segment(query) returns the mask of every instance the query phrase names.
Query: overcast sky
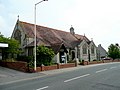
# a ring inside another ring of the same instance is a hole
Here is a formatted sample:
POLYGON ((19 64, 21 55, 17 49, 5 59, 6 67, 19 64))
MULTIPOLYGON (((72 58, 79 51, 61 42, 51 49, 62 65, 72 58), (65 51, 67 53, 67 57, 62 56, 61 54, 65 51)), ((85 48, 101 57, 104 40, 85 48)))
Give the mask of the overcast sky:
MULTIPOLYGON (((44 2, 43 2, 38 5, 37 6, 37 24, 40 25, 69 32, 69 27, 70 29, 71 25, 74 27, 76 35, 77 34, 84 35, 84 34, 91 40, 92 37, 97 47, 99 43, 100 44, 107 50, 108 47, 111 43, 116 44, 114 43, 119 43, 120 39, 119 35, 120 33, 120 0, 49 0, 44 2)), ((18 17, 17 17, 19 14, 19 18, 22 22, 23 21, 31 23, 34 23, 34 4, 40 1, 41 0, 0 0, 0 31, 4 36, 9 37, 10 37, 12 33, 16 22, 18 17)))

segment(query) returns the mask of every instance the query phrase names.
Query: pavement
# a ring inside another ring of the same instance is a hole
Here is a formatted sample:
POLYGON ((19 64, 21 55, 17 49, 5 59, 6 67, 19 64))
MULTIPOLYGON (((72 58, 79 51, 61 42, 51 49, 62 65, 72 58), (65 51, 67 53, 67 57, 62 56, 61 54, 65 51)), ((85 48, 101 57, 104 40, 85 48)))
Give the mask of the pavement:
POLYGON ((77 67, 73 67, 69 68, 59 69, 47 71, 40 72, 34 73, 26 73, 22 72, 7 68, 3 67, 0 67, 0 85, 2 85, 12 83, 18 82, 26 80, 30 80, 43 77, 48 75, 52 75, 61 73, 75 70, 83 68, 87 68, 92 67, 98 65, 113 64, 111 63, 103 63, 105 64, 100 64, 88 65, 84 66, 78 65, 77 67))

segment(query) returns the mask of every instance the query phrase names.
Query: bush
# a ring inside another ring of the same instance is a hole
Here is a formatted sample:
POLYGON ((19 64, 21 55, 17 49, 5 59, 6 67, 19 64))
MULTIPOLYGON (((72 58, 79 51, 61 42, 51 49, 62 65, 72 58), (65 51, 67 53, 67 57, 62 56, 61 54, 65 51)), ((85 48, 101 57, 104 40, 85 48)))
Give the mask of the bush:
POLYGON ((77 61, 73 60, 69 60, 71 61, 68 61, 68 63, 75 63, 77 61))
POLYGON ((18 61, 22 61, 27 62, 27 56, 18 56, 17 59, 18 61))
POLYGON ((18 56, 17 59, 19 61, 27 62, 27 67, 29 68, 33 68, 34 66, 34 56, 28 56, 22 55, 24 56, 18 56))
POLYGON ((115 59, 120 58, 120 50, 119 46, 112 44, 108 47, 108 56, 114 60, 115 59))
POLYGON ((28 63, 34 60, 34 56, 18 56, 17 59, 19 61, 23 61, 28 63))
POLYGON ((28 64, 29 69, 30 68, 34 68, 34 61, 32 59, 28 64))
POLYGON ((13 59, 5 59, 7 60, 2 60, 0 61, 9 62, 15 62, 17 60, 13 59))
POLYGON ((37 49, 37 66, 41 66, 42 64, 46 66, 48 66, 52 64, 52 60, 54 56, 55 55, 53 50, 44 46, 38 46, 37 49))

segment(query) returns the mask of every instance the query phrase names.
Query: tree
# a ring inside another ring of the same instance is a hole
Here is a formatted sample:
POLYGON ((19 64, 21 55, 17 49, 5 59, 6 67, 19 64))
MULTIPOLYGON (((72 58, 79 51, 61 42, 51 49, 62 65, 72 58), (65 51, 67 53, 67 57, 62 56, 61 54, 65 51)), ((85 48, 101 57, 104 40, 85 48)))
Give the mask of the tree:
POLYGON ((3 53, 3 59, 10 58, 14 58, 15 53, 16 54, 19 54, 21 52, 19 48, 19 42, 17 40, 9 38, 7 38, 0 34, 0 43, 7 43, 8 45, 8 47, 6 48, 4 48, 3 53))
POLYGON ((8 53, 11 54, 11 57, 14 58, 14 54, 18 54, 22 51, 19 49, 19 42, 17 40, 13 39, 9 39, 8 42, 9 46, 7 50, 8 53))
POLYGON ((52 61, 52 60, 54 56, 55 55, 53 50, 42 45, 43 46, 38 46, 37 49, 37 66, 41 66, 42 64, 46 66, 51 65, 52 61))
POLYGON ((118 46, 113 44, 111 44, 108 48, 108 56, 112 58, 113 60, 119 58, 120 58, 120 50, 118 46))

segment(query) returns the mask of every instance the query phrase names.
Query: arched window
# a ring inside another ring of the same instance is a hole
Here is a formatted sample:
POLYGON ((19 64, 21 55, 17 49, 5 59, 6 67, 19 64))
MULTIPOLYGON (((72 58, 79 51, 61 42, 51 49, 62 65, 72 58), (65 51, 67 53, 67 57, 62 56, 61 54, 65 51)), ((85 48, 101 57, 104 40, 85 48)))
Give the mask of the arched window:
POLYGON ((14 39, 15 38, 17 40, 21 43, 21 31, 19 30, 18 29, 15 33, 14 39))
POLYGON ((82 50, 83 54, 87 54, 87 45, 85 43, 82 47, 82 50))
POLYGON ((91 49, 91 54, 94 54, 94 46, 92 44, 91 49))

